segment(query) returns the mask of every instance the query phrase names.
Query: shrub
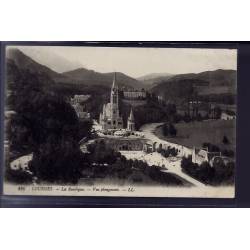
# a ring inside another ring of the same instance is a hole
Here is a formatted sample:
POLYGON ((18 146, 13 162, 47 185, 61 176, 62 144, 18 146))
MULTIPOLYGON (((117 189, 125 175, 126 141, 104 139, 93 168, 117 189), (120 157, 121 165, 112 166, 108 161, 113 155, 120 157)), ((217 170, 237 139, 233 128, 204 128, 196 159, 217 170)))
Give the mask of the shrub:
POLYGON ((171 125, 170 123, 169 128, 169 134, 174 137, 177 135, 177 130, 172 123, 171 125))
POLYGON ((226 145, 230 143, 228 138, 226 138, 228 137, 224 135, 223 138, 222 142, 224 143, 222 144, 226 144, 226 145))
POLYGON ((169 135, 169 131, 168 124, 166 123, 164 123, 162 127, 162 131, 164 136, 168 136, 169 135))
POLYGON ((20 169, 18 170, 13 170, 8 167, 6 170, 5 175, 6 180, 12 182, 19 184, 28 184, 32 182, 32 178, 33 178, 31 174, 27 172, 20 169))
POLYGON ((167 149, 160 149, 162 150, 158 153, 161 153, 161 155, 167 158, 170 156, 177 156, 178 152, 178 149, 177 149, 173 147, 168 146, 167 149))
POLYGON ((207 148, 209 152, 220 152, 220 148, 217 146, 208 142, 204 142, 202 145, 203 148, 207 148))
POLYGON ((177 131, 177 130, 173 124, 171 123, 164 123, 164 125, 162 127, 162 131, 164 136, 168 136, 169 135, 174 137, 175 135, 176 137, 177 131))
POLYGON ((235 152, 232 150, 226 150, 226 149, 222 151, 222 155, 226 156, 227 157, 234 157, 235 156, 235 152))

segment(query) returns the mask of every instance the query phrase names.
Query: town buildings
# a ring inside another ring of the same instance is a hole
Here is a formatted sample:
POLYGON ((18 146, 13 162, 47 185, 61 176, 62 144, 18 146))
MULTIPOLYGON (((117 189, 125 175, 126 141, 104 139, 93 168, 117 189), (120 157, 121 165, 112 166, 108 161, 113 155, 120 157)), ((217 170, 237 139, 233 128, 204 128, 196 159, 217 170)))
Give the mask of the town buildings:
POLYGON ((72 105, 75 110, 75 111, 77 115, 80 120, 90 119, 90 113, 85 111, 84 112, 84 107, 79 103, 75 103, 77 104, 72 105))
POLYGON ((90 97, 90 95, 74 95, 74 97, 70 99, 70 102, 76 113, 78 118, 81 120, 91 119, 90 118, 90 113, 85 111, 84 104, 84 102, 88 100, 90 97))
POLYGON ((77 105, 75 104, 81 103, 87 101, 90 97, 90 95, 74 95, 74 97, 72 98, 70 98, 70 103, 73 105, 77 105))

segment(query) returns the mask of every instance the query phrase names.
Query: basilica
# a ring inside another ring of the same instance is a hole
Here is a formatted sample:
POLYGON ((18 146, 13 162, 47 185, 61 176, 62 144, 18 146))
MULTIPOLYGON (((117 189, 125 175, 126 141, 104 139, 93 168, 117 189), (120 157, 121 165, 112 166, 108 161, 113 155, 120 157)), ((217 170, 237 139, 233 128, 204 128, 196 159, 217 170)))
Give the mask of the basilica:
MULTIPOLYGON (((123 120, 122 117, 119 112, 119 106, 118 102, 119 98, 118 86, 116 84, 116 74, 114 74, 113 84, 112 85, 110 97, 110 103, 105 104, 104 103, 102 112, 100 113, 99 122, 102 128, 102 130, 120 130, 124 128, 123 124, 123 120)), ((136 130, 135 129, 134 117, 132 109, 131 110, 130 115, 128 119, 127 126, 127 130, 132 131, 136 130)))

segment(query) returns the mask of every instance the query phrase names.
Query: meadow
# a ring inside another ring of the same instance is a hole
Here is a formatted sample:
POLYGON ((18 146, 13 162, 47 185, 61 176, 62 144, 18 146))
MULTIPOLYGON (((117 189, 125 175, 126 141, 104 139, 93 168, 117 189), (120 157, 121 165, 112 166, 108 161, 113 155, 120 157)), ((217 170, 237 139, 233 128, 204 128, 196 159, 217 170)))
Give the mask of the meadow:
POLYGON ((208 120, 204 121, 196 121, 187 123, 183 122, 178 123, 174 125, 177 130, 177 137, 171 137, 169 136, 165 137, 162 132, 162 128, 161 126, 156 129, 155 133, 159 138, 167 140, 171 142, 183 145, 192 148, 193 146, 198 147, 202 147, 203 142, 208 142, 216 145, 220 147, 220 149, 230 149, 235 151, 236 147, 236 120, 208 120), (223 142, 223 138, 225 135, 228 139, 230 144, 225 145, 223 142))

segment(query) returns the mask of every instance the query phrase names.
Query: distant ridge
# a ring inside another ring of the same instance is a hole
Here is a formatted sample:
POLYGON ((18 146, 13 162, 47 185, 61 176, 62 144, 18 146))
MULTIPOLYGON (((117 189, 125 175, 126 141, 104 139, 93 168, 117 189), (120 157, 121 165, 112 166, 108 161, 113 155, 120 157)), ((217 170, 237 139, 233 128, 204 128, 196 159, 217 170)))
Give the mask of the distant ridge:
POLYGON ((200 95, 219 95, 223 94, 232 95, 236 95, 237 74, 235 70, 227 70, 219 69, 212 71, 207 71, 195 74, 195 73, 175 75, 169 79, 160 81, 152 87, 150 91, 159 95, 165 96, 168 100, 174 100, 177 98, 182 98, 187 95, 186 91, 191 91, 191 87, 200 95))
MULTIPOLYGON (((175 94, 183 91, 183 86, 190 85, 196 88, 199 94, 203 95, 214 94, 236 94, 236 70, 229 70, 219 69, 212 71, 207 71, 195 74, 196 73, 173 75, 166 73, 155 73, 146 75, 139 78, 135 79, 123 73, 119 72, 116 73, 118 87, 132 87, 136 89, 146 88, 155 93, 163 95, 172 93, 172 97, 174 98, 175 94)), ((44 74, 53 80, 60 89, 60 83, 67 84, 69 89, 71 84, 76 84, 85 88, 85 89, 93 87, 96 88, 102 86, 107 88, 111 86, 113 78, 114 72, 106 73, 102 73, 92 70, 84 68, 80 68, 62 73, 55 72, 48 67, 37 62, 19 50, 20 49, 10 48, 7 51, 7 63, 13 63, 21 70, 28 70, 33 73, 44 74)))
POLYGON ((147 86, 147 88, 152 88, 156 84, 161 81, 170 79, 170 78, 174 76, 173 74, 165 73, 153 73, 149 74, 142 76, 136 79, 143 82, 143 84, 147 86))
MULTIPOLYGON (((106 73, 100 73, 93 70, 89 70, 84 68, 78 68, 78 69, 66 72, 63 73, 63 75, 70 78, 79 83, 83 83, 87 85, 98 85, 111 86, 114 74, 114 72, 106 73)), ((138 89, 140 89, 144 87, 143 83, 125 74, 120 72, 116 72, 116 77, 117 83, 119 87, 130 87, 138 89)))

